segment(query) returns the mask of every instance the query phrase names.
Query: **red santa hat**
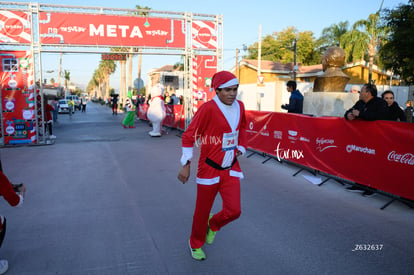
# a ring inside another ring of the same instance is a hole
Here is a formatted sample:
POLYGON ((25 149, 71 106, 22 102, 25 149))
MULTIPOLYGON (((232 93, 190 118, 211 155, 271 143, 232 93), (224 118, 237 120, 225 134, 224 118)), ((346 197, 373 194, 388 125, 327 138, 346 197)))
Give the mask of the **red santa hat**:
POLYGON ((239 84, 238 80, 236 76, 230 72, 226 71, 221 71, 216 73, 215 73, 212 78, 212 82, 211 87, 212 85, 213 90, 215 90, 219 88, 224 88, 232 86, 237 85, 239 84))

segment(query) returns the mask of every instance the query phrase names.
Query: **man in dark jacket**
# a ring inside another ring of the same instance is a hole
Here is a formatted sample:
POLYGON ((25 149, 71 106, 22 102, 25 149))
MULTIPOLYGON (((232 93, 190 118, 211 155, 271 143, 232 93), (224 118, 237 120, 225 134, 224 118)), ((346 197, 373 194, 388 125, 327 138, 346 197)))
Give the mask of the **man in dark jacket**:
POLYGON ((389 108, 388 118, 389 120, 398 121, 407 121, 406 115, 405 114, 403 110, 394 99, 394 94, 391 90, 387 90, 380 96, 387 102, 388 110, 389 108))
POLYGON ((299 114, 303 113, 303 96, 300 92, 300 91, 296 89, 297 85, 295 81, 288 81, 287 84, 287 91, 291 93, 291 95, 289 99, 289 104, 282 105, 281 108, 289 111, 287 112, 289 113, 299 113, 299 114))
MULTIPOLYGON (((369 121, 380 120, 388 120, 388 109, 386 101, 378 97, 377 96, 377 89, 375 85, 371 84, 365 84, 362 88, 360 94, 360 100, 350 109, 344 115, 345 119, 350 120, 360 119, 369 121)), ((368 187, 362 188, 358 185, 354 185, 347 188, 348 191, 353 192, 363 192, 363 196, 369 197, 374 195, 376 190, 368 187)))
POLYGON ((377 89, 375 85, 371 84, 365 84, 361 90, 360 96, 360 100, 356 102, 354 106, 345 113, 344 117, 348 120, 360 119, 369 121, 380 120, 388 120, 388 110, 386 101, 378 97, 377 96, 377 89))

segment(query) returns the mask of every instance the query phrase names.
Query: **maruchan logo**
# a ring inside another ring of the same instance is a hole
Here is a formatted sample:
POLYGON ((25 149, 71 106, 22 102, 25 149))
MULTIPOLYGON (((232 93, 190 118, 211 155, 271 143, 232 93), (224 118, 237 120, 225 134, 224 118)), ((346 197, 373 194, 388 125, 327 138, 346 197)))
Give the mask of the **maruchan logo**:
POLYGON ((414 165, 414 156, 412 153, 398 154, 394 151, 391 151, 388 155, 388 160, 398 162, 403 164, 414 165))
POLYGON ((360 153, 375 155, 375 149, 371 149, 366 147, 361 147, 354 145, 347 145, 346 150, 349 153, 353 152, 351 151, 362 152, 360 153))

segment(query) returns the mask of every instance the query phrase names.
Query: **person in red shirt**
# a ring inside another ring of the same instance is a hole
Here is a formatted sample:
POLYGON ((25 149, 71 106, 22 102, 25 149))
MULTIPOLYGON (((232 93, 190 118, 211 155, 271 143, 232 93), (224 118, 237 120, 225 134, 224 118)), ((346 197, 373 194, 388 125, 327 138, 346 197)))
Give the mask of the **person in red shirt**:
MULTIPOLYGON (((12 207, 17 207, 23 204, 24 196, 26 189, 25 185, 23 183, 16 185, 11 184, 9 180, 1 170, 1 164, 0 166, 0 194, 12 207)), ((6 219, 4 216, 0 216, 0 247, 1 247, 5 236, 6 228, 6 219)), ((8 269, 8 261, 4 259, 0 259, 0 274, 4 274, 8 269)))
POLYGON ((246 124, 244 103, 236 99, 239 83, 235 75, 227 71, 222 71, 215 74, 212 79, 212 87, 217 95, 211 100, 203 104, 196 113, 187 129, 182 136, 182 156, 180 161, 183 166, 178 175, 178 179, 184 184, 188 181, 190 174, 190 164, 193 154, 193 145, 201 146, 196 180, 197 184, 197 195, 191 234, 189 244, 191 255, 195 260, 203 260, 207 257, 201 247, 206 243, 212 244, 216 234, 222 227, 238 218, 241 214, 240 191, 240 179, 244 177, 236 157, 246 154, 246 141, 245 132, 246 124), (223 209, 214 215, 210 214, 215 198, 219 192, 223 202, 223 209))
POLYGON ((57 136, 53 135, 52 128, 53 130, 53 125, 52 112, 54 111, 54 107, 48 103, 46 102, 45 110, 46 116, 46 121, 48 128, 49 134, 49 138, 52 139, 56 139, 56 137, 57 136))

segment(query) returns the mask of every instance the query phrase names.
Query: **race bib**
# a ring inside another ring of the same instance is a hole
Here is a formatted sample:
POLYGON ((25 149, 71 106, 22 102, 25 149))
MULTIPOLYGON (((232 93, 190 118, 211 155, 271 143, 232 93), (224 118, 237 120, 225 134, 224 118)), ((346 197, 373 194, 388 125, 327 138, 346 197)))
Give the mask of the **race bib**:
POLYGON ((233 133, 224 133, 223 136, 222 151, 228 151, 236 149, 238 144, 238 131, 237 131, 233 133))

